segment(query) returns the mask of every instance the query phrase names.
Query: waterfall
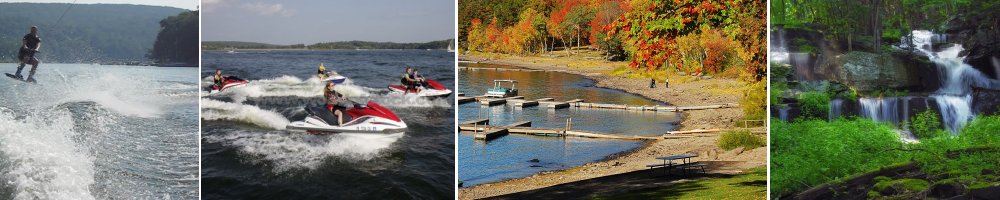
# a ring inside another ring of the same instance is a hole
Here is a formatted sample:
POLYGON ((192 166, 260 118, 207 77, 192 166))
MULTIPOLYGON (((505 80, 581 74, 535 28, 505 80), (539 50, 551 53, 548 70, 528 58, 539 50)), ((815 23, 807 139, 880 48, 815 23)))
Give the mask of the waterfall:
POLYGON ((772 42, 769 46, 772 48, 769 54, 772 63, 776 63, 787 64, 789 58, 787 46, 785 38, 785 33, 783 28, 778 28, 776 33, 771 36, 777 38, 772 38, 771 42, 772 42))
POLYGON ((810 62, 810 55, 807 53, 787 53, 789 63, 792 67, 794 72, 794 78, 797 80, 816 80, 816 77, 814 77, 814 70, 812 65, 810 62))
POLYGON ((788 112, 789 108, 787 107, 783 107, 779 108, 779 119, 785 122, 787 122, 789 121, 788 116, 788 112))
POLYGON ((881 122, 887 122, 897 126, 901 123, 898 104, 901 99, 896 97, 887 97, 881 98, 860 98, 859 100, 861 115, 866 118, 881 122))
POLYGON ((975 117, 971 107, 971 86, 994 89, 1000 89, 1000 82, 989 78, 984 74, 962 61, 966 58, 958 55, 965 49, 959 44, 954 44, 939 51, 935 51, 933 44, 948 39, 943 35, 935 34, 926 30, 913 30, 910 36, 904 37, 900 48, 908 48, 906 40, 913 37, 913 48, 925 55, 938 66, 943 84, 931 97, 935 99, 942 116, 945 127, 954 135, 967 123, 975 117))
POLYGON ((945 126, 952 134, 956 134, 965 124, 973 118, 970 102, 971 102, 971 94, 962 96, 948 95, 939 94, 932 96, 935 100, 941 113, 942 119, 945 126))
POLYGON ((843 103, 844 101, 840 99, 831 100, 830 105, 828 120, 831 121, 841 116, 842 116, 842 111, 843 103))

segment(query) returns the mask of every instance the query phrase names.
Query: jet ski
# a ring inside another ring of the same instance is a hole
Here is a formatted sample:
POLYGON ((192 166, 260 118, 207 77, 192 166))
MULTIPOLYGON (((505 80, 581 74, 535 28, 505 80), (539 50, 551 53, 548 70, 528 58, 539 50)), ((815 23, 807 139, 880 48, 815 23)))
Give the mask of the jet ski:
POLYGON ((374 102, 369 101, 367 104, 355 104, 353 108, 340 109, 346 115, 343 115, 343 126, 337 126, 337 117, 322 106, 308 107, 304 110, 309 114, 304 120, 293 122, 287 125, 285 129, 304 131, 311 134, 332 133, 397 133, 405 131, 408 126, 391 111, 374 102))
POLYGON ((209 93, 217 93, 229 88, 244 85, 248 83, 249 83, 249 81, 242 79, 239 78, 235 76, 224 76, 224 80, 221 88, 217 85, 212 84, 211 88, 211 92, 209 93))
POLYGON ((388 88, 390 91, 390 93, 403 94, 415 94, 421 97, 427 97, 431 98, 446 97, 450 95, 452 91, 448 89, 438 82, 433 80, 427 80, 417 86, 421 90, 418 92, 417 88, 412 88, 404 92, 404 87, 401 85, 389 85, 388 88))
POLYGON ((334 82, 336 84, 343 84, 347 79, 347 77, 342 76, 338 74, 335 72, 331 73, 328 73, 320 76, 321 79, 324 83, 328 81, 334 82))

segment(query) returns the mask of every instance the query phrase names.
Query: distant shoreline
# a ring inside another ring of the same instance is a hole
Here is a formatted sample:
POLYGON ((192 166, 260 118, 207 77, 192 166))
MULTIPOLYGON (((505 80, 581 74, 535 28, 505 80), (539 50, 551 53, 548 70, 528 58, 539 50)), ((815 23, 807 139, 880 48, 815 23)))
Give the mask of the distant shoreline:
MULTIPOLYGON (((371 50, 427 50, 429 49, 232 49, 237 52, 242 51, 314 51, 335 50, 356 50, 360 51, 371 50)), ((230 50, 222 49, 204 49, 201 51, 218 52, 226 52, 230 50)), ((435 49, 431 49, 428 50, 445 50, 447 49, 435 49)))

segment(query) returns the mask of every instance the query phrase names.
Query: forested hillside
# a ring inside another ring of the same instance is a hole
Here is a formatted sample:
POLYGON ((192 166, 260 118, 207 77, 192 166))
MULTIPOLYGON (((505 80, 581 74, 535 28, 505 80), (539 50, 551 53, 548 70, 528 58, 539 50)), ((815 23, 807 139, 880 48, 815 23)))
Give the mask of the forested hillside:
POLYGON ((38 26, 42 44, 41 53, 37 56, 45 62, 90 63, 88 62, 117 63, 146 61, 155 39, 161 28, 160 21, 188 10, 167 7, 132 5, 92 4, 65 4, 13 3, 0 3, 0 53, 0 62, 14 62, 22 37, 29 32, 29 27, 33 25, 38 26), (65 16, 58 20, 65 11, 65 16))
POLYGON ((189 11, 164 19, 160 23, 162 29, 157 36, 153 49, 150 53, 149 58, 159 63, 183 63, 193 65, 198 64, 199 52, 198 48, 199 44, 199 15, 198 11, 189 11))
MULTIPOLYGON (((452 40, 441 40, 422 43, 406 43, 384 42, 358 41, 349 41, 329 42, 319 43, 308 45, 308 49, 445 49, 452 40)), ((306 44, 280 45, 250 42, 228 41, 206 41, 202 43, 202 50, 219 50, 228 48, 245 49, 302 49, 306 48, 306 44)))

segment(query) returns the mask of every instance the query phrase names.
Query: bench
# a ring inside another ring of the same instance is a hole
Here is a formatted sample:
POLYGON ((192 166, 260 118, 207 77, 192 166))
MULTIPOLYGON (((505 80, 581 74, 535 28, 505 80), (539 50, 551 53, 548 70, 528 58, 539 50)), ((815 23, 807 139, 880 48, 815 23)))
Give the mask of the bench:
POLYGON ((706 172, 705 168, 707 165, 708 164, 694 162, 689 165, 685 166, 685 168, 689 170, 694 169, 698 169, 700 168, 702 172, 702 174, 705 174, 706 172))
POLYGON ((692 163, 678 164, 670 165, 672 164, 649 164, 645 166, 650 169, 650 173, 654 173, 656 168, 665 168, 666 173, 669 174, 669 170, 677 168, 682 168, 685 174, 687 174, 689 170, 693 170, 696 172, 700 169, 702 174, 707 174, 706 168, 708 165, 703 163, 693 162, 692 163))

